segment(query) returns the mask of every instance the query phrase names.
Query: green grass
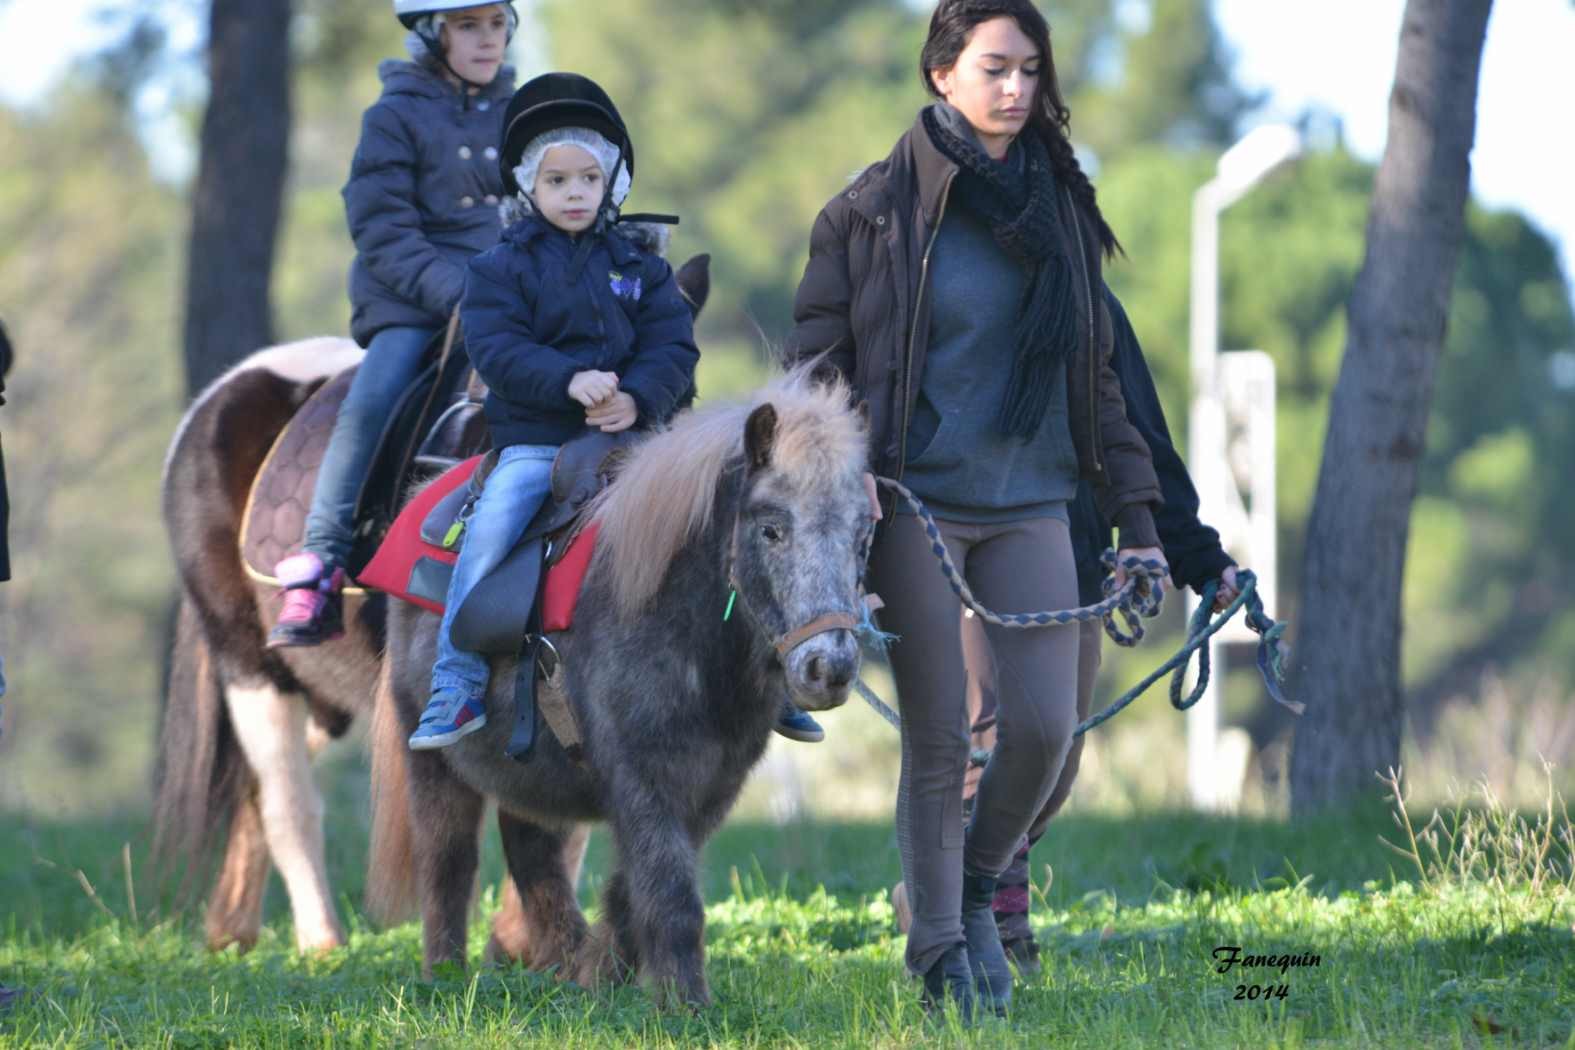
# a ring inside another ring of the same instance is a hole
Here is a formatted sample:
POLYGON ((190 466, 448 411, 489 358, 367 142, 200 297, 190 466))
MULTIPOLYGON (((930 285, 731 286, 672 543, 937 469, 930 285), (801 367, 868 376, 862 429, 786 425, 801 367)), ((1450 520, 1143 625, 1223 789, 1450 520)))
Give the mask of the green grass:
MULTIPOLYGON (((1566 876, 1568 844, 1556 845, 1544 865, 1561 876, 1533 884, 1506 865, 1448 868, 1419 853, 1420 864, 1383 848, 1378 835, 1406 844, 1386 813, 1368 813, 1301 826, 1168 812, 1120 818, 1071 813, 1036 851, 1035 915, 1047 965, 1042 976, 1019 987, 1012 1018, 970 1030, 926 1019, 905 976, 886 892, 899 873, 890 824, 731 823, 705 855, 708 973, 717 1005, 696 1015, 659 1014, 637 988, 594 994, 516 969, 455 971, 421 982, 419 927, 374 930, 358 912, 364 834, 335 835, 330 860, 352 932, 348 948, 314 960, 296 956, 283 897, 274 886, 262 941, 250 954, 206 954, 190 917, 159 915, 142 870, 125 871, 146 830, 135 821, 61 824, 0 820, 0 980, 27 992, 0 1020, 0 1046, 268 1047, 283 1046, 625 1047, 1240 1046, 1575 1046, 1575 906, 1566 876), (1221 944, 1264 955, 1317 953, 1317 968, 1216 973, 1212 953, 1221 944), (1237 1002, 1238 984, 1285 986, 1284 998, 1237 1002)), ((608 860, 605 838, 597 834, 587 866, 587 903, 608 860)), ((1499 840, 1472 839, 1495 855, 1514 849, 1512 815, 1499 811, 1499 840)), ((471 957, 478 958, 495 890, 488 888, 472 931, 471 957)), ((489 888, 501 870, 491 843, 483 862, 489 888)))

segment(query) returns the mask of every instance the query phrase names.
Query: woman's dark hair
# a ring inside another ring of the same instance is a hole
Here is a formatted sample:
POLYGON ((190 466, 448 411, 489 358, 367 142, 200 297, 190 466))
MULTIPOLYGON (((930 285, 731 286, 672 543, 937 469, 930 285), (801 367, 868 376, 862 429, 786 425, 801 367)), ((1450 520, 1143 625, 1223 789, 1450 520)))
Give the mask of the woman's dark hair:
POLYGON ((941 97, 930 72, 953 67, 977 26, 1000 17, 1011 17, 1040 51, 1042 62, 1037 99, 1030 112, 1030 125, 1045 141, 1057 176, 1067 185, 1098 228, 1102 248, 1108 257, 1122 248, 1098 207, 1094 188, 1080 166, 1070 141, 1070 114, 1060 91, 1050 40, 1050 28, 1045 18, 1030 0, 941 0, 932 16, 927 37, 919 59, 921 83, 932 96, 941 97))

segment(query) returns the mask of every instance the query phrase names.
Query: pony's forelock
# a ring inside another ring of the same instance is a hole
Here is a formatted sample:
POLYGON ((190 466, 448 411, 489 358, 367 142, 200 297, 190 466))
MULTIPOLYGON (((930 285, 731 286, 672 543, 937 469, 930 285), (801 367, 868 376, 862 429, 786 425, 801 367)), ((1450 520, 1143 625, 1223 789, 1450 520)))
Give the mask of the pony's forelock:
POLYGON ((682 414, 671 424, 634 448, 613 484, 597 500, 591 511, 599 523, 597 560, 609 563, 615 604, 624 616, 637 615, 656 593, 674 557, 685 543, 710 526, 722 472, 742 452, 745 421, 757 407, 770 403, 778 418, 770 465, 794 487, 823 484, 825 479, 864 469, 867 436, 859 417, 849 407, 846 383, 811 380, 811 366, 802 366, 772 380, 745 401, 722 402, 682 414))

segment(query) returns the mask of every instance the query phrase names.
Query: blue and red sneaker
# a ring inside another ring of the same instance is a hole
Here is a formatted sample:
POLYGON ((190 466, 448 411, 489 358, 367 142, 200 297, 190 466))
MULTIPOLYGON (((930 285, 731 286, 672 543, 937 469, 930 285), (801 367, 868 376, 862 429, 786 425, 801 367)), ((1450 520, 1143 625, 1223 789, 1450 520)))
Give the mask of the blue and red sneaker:
POLYGON ((341 591, 345 578, 345 571, 339 567, 329 568, 314 552, 304 551, 278 562, 274 572, 285 592, 283 607, 276 623, 270 631, 267 643, 268 648, 312 646, 340 637, 344 634, 341 591))
POLYGON ((480 698, 472 698, 453 690, 441 690, 432 696, 422 715, 417 728, 407 742, 411 750, 421 750, 442 748, 483 727, 486 722, 485 710, 480 698))
POLYGON ((808 743, 817 743, 824 739, 824 731, 819 723, 790 700, 783 703, 775 729, 778 734, 796 741, 808 743))

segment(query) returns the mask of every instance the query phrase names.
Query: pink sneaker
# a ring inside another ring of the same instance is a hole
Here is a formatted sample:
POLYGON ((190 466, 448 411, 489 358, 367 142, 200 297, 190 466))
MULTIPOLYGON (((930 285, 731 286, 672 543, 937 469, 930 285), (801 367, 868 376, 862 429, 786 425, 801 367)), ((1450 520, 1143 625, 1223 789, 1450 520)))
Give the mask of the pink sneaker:
POLYGON ((319 556, 307 550, 279 562, 274 571, 285 591, 284 604, 278 619, 268 636, 268 648, 313 646, 343 636, 343 628, 341 591, 345 577, 344 569, 335 567, 330 571, 319 556))

